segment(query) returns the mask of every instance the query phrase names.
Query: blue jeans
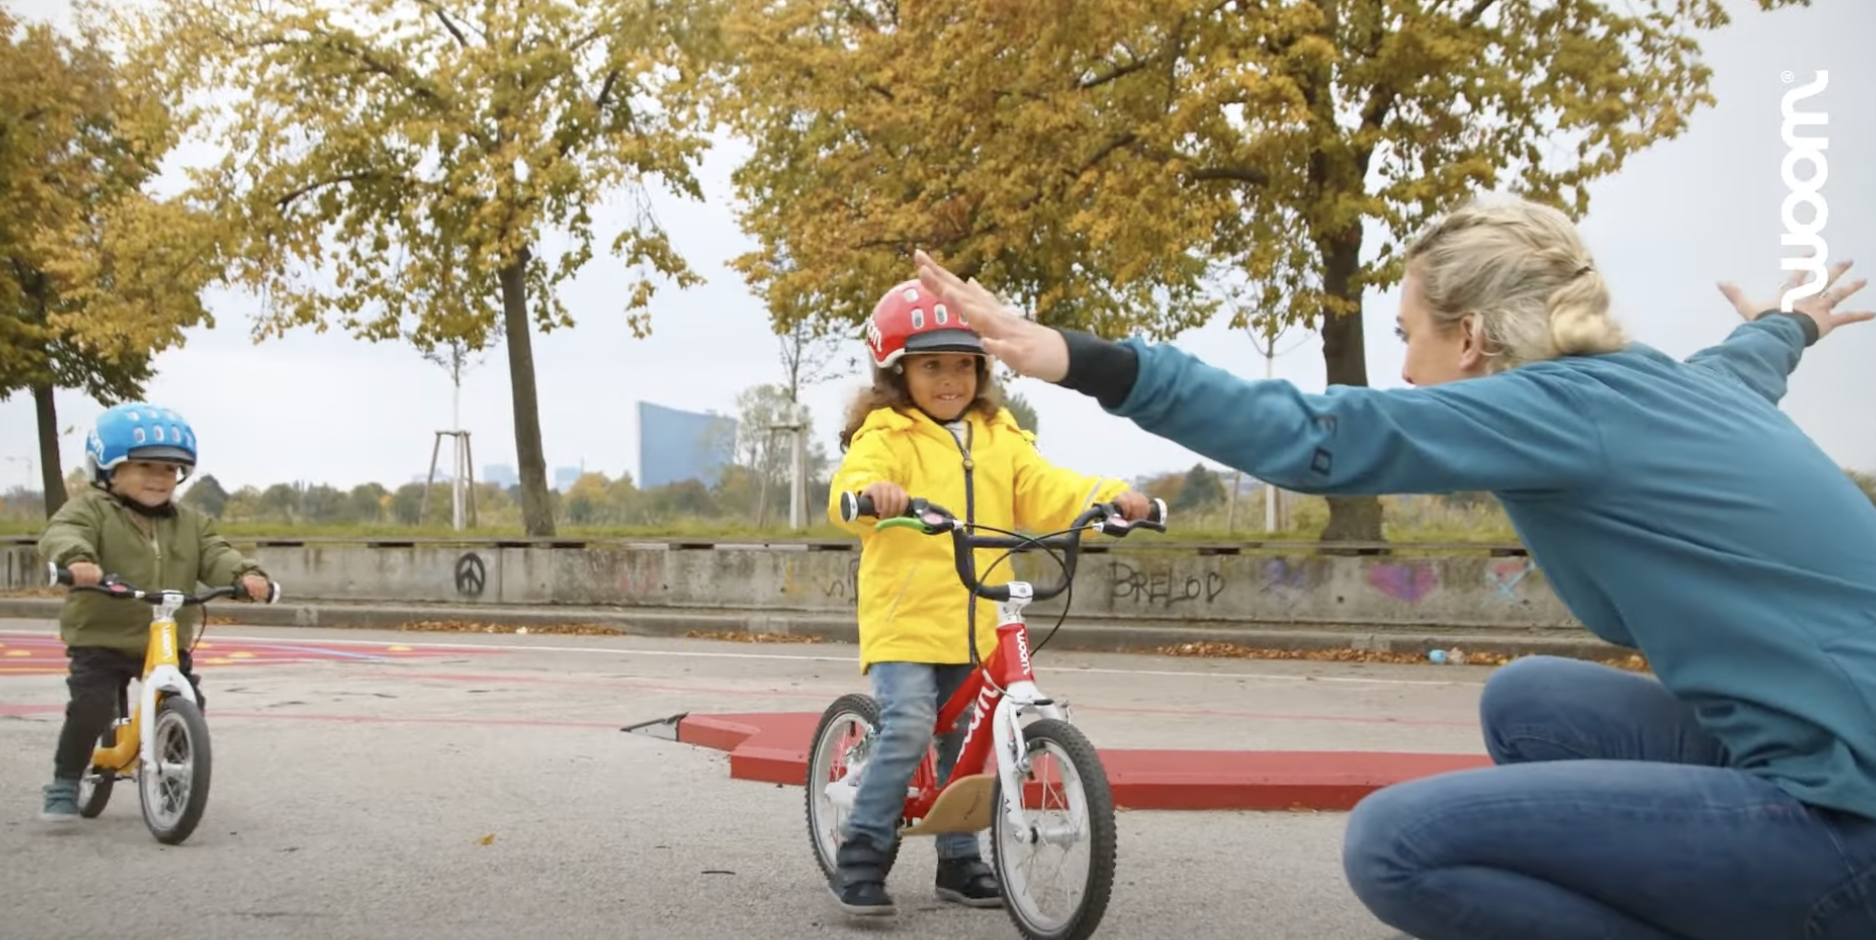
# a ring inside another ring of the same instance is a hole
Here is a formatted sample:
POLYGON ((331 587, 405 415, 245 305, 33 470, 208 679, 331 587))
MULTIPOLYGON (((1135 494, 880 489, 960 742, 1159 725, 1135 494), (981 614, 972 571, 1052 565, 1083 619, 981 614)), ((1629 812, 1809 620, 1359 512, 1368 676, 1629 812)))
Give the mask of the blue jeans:
POLYGON ((1488 680, 1480 701, 1487 749, 1497 766, 1440 775, 1387 787, 1358 803, 1348 821, 1343 864, 1353 891, 1380 920, 1421 940, 1863 940, 1876 937, 1876 821, 1805 805, 1762 777, 1729 768, 1724 747, 1697 724, 1691 711, 1653 678, 1583 661, 1533 656, 1505 665, 1488 680))
MULTIPOLYGON (((884 661, 869 668, 873 694, 880 704, 878 735, 863 772, 853 811, 846 822, 839 866, 848 878, 872 876, 895 840, 912 777, 930 747, 939 710, 976 667, 968 664, 940 665, 884 661)), ((975 859, 980 855, 976 833, 947 833, 934 837, 939 859, 975 859)), ((941 782, 947 778, 956 759, 970 712, 968 708, 951 732, 940 738, 937 771, 941 782)))

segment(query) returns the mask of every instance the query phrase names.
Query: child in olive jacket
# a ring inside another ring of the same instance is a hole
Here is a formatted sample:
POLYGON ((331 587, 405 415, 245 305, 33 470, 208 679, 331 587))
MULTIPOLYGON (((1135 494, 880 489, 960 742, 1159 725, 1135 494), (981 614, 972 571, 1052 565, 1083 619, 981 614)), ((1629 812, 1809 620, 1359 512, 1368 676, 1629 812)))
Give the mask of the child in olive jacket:
MULTIPOLYGON (((173 502, 174 489, 196 466, 196 438, 188 424, 171 410, 134 402, 103 411, 88 437, 86 457, 94 488, 70 498, 50 520, 37 546, 42 559, 70 571, 75 585, 96 585, 110 574, 145 590, 195 591, 198 584, 240 585, 250 599, 265 600, 272 589, 264 571, 217 533, 212 517, 173 502)), ((70 661, 66 714, 56 750, 53 781, 46 788, 42 819, 64 822, 78 818, 78 783, 89 766, 93 750, 114 719, 117 703, 130 680, 142 675, 150 624, 150 608, 89 592, 68 593, 60 617, 60 633, 70 661)), ((181 669, 202 699, 189 648, 195 635, 196 609, 183 609, 175 615, 181 669)))

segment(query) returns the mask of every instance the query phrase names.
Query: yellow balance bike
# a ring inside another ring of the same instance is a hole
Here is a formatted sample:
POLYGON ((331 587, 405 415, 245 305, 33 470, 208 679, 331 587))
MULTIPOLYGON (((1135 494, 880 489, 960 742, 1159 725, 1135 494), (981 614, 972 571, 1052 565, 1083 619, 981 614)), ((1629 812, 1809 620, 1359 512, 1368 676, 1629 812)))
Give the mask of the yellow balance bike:
MULTIPOLYGON (((128 687, 119 690, 117 716, 94 752, 91 769, 81 778, 78 801, 81 816, 94 819, 107 805, 116 779, 137 779, 144 823, 160 843, 178 845, 192 834, 206 809, 211 775, 212 755, 207 727, 193 687, 181 670, 175 615, 182 608, 240 595, 239 586, 216 588, 197 596, 174 591, 145 591, 111 576, 96 586, 74 586, 70 571, 51 565, 51 583, 122 599, 141 601, 153 607, 149 639, 135 707, 131 707, 128 687)), ((281 593, 277 583, 271 583, 267 603, 274 603, 281 593)))

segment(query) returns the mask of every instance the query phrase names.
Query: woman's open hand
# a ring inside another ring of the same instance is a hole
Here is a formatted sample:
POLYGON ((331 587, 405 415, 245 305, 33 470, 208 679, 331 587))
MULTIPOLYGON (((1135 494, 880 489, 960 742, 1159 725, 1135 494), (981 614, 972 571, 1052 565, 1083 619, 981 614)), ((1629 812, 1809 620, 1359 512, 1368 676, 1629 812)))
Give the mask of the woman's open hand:
MULTIPOLYGON (((1868 284, 1864 278, 1843 282, 1842 277, 1853 264, 1849 259, 1830 265, 1823 277, 1824 286, 1821 291, 1795 301, 1792 305, 1793 311, 1809 317, 1816 323, 1820 340, 1836 327, 1876 318, 1876 311, 1841 311, 1835 307, 1868 284)), ((1744 319, 1750 321, 1770 310, 1780 309, 1783 295, 1803 284, 1807 272, 1800 269, 1793 272, 1781 287, 1779 296, 1769 300, 1749 300, 1741 288, 1734 282, 1724 282, 1719 285, 1721 291, 1744 319)))
POLYGON ((974 280, 964 281, 937 263, 921 250, 914 255, 921 283, 954 311, 963 315, 972 329, 982 337, 986 351, 1018 373, 1051 382, 1058 382, 1067 376, 1069 360, 1066 341, 1058 331, 1027 319, 974 280))

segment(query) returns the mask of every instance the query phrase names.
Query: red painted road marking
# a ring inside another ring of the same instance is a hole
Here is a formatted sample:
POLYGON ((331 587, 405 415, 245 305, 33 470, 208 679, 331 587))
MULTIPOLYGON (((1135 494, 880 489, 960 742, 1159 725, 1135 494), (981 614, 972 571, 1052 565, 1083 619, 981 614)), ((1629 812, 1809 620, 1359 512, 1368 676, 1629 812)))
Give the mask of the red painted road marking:
MULTIPOLYGON (((1118 808, 1184 810, 1347 810, 1369 793, 1393 784, 1441 773, 1490 766, 1486 755, 1466 754, 1336 751, 1134 750, 1097 748, 1118 808)), ((763 713, 690 716, 679 721, 678 741, 729 752, 731 778, 770 783, 804 785, 808 746, 820 715, 813 713, 763 713)))
MULTIPOLYGON (((445 650, 404 643, 332 645, 316 642, 260 641, 220 641, 211 632, 195 645, 193 652, 197 665, 207 667, 246 664, 272 664, 323 661, 348 661, 375 662, 387 659, 419 658, 484 653, 480 651, 445 650)), ((65 646, 57 636, 44 634, 0 633, 0 675, 64 675, 67 670, 65 646)))
MULTIPOLYGON (((310 713, 233 711, 212 708, 208 716, 215 720, 232 718, 268 721, 277 720, 362 724, 477 725, 483 726, 602 729, 615 730, 621 727, 619 722, 577 721, 545 719, 488 718, 484 717, 344 715, 310 713)), ((0 704, 0 716, 23 717, 44 714, 62 714, 65 706, 53 704, 0 704)))
MULTIPOLYGON (((1369 793, 1406 780, 1491 765, 1485 755, 1346 751, 1133 750, 1101 748, 1099 752, 1118 807, 1141 810, 1347 810, 1369 793)), ((729 752, 730 778, 800 787, 806 780, 806 746, 819 717, 816 712, 689 716, 678 723, 679 742, 729 752)), ((213 710, 213 719, 395 725, 429 725, 616 730, 619 722, 516 718, 334 714, 213 710)), ((0 716, 56 716, 64 709, 58 704, 0 704, 0 716)))

